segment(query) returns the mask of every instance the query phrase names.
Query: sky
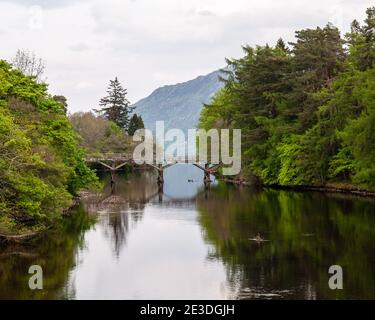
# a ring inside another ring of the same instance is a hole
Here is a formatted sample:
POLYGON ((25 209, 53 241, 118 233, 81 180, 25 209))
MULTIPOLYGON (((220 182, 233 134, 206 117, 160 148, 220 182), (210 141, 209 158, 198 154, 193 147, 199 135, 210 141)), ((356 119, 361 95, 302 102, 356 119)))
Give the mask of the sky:
POLYGON ((329 20, 344 32, 348 32, 352 19, 363 21, 367 7, 374 5, 373 1, 360 0, 167 0, 13 0, 0 0, 0 59, 12 60, 18 48, 28 50, 43 58, 46 64, 45 76, 52 94, 61 94, 68 98, 69 112, 86 111, 97 108, 100 97, 105 95, 109 80, 117 76, 122 84, 128 91, 128 97, 132 104, 145 97, 158 87, 186 81, 221 68, 225 66, 225 58, 238 58, 242 56, 241 45, 272 44, 280 37, 287 41, 293 41, 295 30, 324 26, 329 20))

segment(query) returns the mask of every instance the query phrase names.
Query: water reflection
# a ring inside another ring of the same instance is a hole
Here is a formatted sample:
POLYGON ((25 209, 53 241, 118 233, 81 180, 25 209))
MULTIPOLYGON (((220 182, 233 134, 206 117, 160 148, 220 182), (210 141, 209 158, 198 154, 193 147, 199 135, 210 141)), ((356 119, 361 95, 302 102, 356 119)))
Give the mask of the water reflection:
POLYGON ((199 219, 204 231, 205 239, 215 246, 214 257, 224 262, 228 273, 228 281, 239 286, 238 298, 270 298, 279 297, 313 299, 358 298, 375 298, 375 260, 372 254, 375 249, 375 201, 368 199, 318 193, 297 193, 288 191, 236 189, 221 185, 212 190, 209 199, 198 196, 199 219), (344 290, 329 290, 328 285, 328 267, 335 264, 342 265, 344 272, 344 290), (259 233, 264 238, 270 240, 265 242, 251 241, 259 233))
POLYGON ((375 298, 375 258, 370 254, 374 252, 375 222, 375 204, 373 200, 343 196, 230 187, 216 182, 209 191, 203 189, 203 172, 192 166, 177 165, 166 169, 163 194, 156 183, 157 176, 152 170, 118 174, 112 187, 109 175, 102 175, 104 190, 96 195, 88 195, 59 229, 26 246, 10 246, 0 249, 0 298, 65 299, 245 299, 302 298, 306 299, 339 298, 375 298), (39 264, 44 268, 45 289, 41 291, 28 290, 28 269, 31 264, 39 264), (344 291, 331 291, 328 287, 328 266, 338 264, 344 268, 344 291), (258 235, 267 241, 253 241, 258 235))
POLYGON ((105 187, 102 192, 87 197, 83 202, 88 212, 99 213, 100 221, 105 236, 109 241, 113 247, 113 251, 116 257, 119 257, 120 253, 126 242, 127 236, 130 226, 135 227, 137 223, 142 220, 145 206, 159 191, 155 181, 155 175, 149 171, 137 171, 130 175, 122 172, 116 174, 115 178, 108 175, 101 176, 105 187))
POLYGON ((64 220, 61 227, 30 243, 27 246, 18 244, 10 245, 0 248, 0 299, 70 299, 75 297, 75 288, 74 283, 69 283, 69 274, 75 267, 78 262, 78 253, 85 248, 84 234, 95 224, 95 218, 86 214, 82 204, 75 209, 75 214, 68 219, 64 220), (43 268, 44 280, 44 290, 37 290, 33 291, 29 289, 28 284, 29 277, 28 270, 31 265, 39 265, 43 268))
MULTIPOLYGON (((165 170, 164 174, 165 178, 164 189, 164 197, 175 200, 182 199, 195 199, 196 195, 204 189, 203 181, 204 175, 202 170, 192 165, 181 164, 177 164, 165 170)), ((214 185, 216 184, 214 176, 211 176, 212 184, 214 185)))

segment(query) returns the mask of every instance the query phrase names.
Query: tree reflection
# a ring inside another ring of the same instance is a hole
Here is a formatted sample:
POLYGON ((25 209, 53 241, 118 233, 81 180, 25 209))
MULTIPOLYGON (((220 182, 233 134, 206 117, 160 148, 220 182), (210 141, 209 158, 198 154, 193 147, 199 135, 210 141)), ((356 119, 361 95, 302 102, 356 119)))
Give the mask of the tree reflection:
POLYGON ((86 208, 89 212, 100 213, 99 222, 104 231, 105 236, 108 238, 113 250, 115 256, 119 257, 121 250, 126 244, 127 237, 130 229, 134 227, 142 220, 145 206, 158 192, 155 174, 151 171, 136 171, 132 173, 122 172, 117 172, 113 183, 110 175, 106 174, 102 176, 104 187, 103 191, 85 199, 84 204, 86 208))
POLYGON ((74 298, 75 294, 74 282, 69 281, 69 272, 76 266, 78 250, 83 248, 85 244, 84 237, 85 232, 95 223, 95 218, 86 214, 82 205, 73 209, 70 217, 62 221, 61 227, 46 234, 43 237, 25 245, 9 245, 0 249, 0 299, 69 299, 74 298), (43 290, 30 290, 28 286, 29 277, 28 270, 31 265, 40 265, 43 270, 43 290))
POLYGON ((80 205, 72 210, 69 217, 63 220, 60 227, 27 244, 9 245, 0 248, 0 299, 73 299, 76 293, 72 271, 79 262, 78 252, 82 252, 85 246, 84 235, 97 221, 103 228, 113 247, 114 253, 117 257, 126 242, 126 238, 130 228, 142 220, 145 204, 149 201, 148 198, 154 193, 156 184, 150 183, 150 173, 145 172, 141 175, 135 174, 128 177, 124 175, 119 175, 116 184, 115 193, 111 192, 109 175, 103 176, 104 186, 104 192, 85 196, 80 205), (40 265, 43 270, 44 290, 30 290, 28 286, 29 275, 28 270, 31 265, 40 265))
POLYGON ((303 193, 269 190, 259 191, 247 189, 236 189, 220 184, 212 190, 208 199, 202 193, 198 198, 199 217, 207 241, 214 245, 215 251, 210 258, 222 259, 227 268, 229 282, 238 289, 239 298, 269 297, 328 298, 375 298, 375 262, 371 255, 375 248, 373 240, 375 236, 375 201, 367 199, 317 193, 303 193), (344 270, 344 290, 331 291, 328 287, 328 267, 334 264, 340 264, 344 270), (260 242, 248 240, 259 234, 270 242, 260 242))

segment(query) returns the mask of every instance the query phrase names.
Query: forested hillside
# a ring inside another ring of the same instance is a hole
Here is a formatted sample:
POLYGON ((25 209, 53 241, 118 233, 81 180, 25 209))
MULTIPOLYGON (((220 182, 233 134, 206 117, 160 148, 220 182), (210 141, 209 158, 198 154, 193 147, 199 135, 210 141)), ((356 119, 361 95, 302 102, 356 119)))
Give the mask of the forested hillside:
POLYGON ((0 233, 8 233, 39 229, 50 225, 61 217, 63 210, 69 206, 73 197, 79 189, 96 181, 96 176, 85 164, 83 150, 78 146, 77 137, 65 113, 65 106, 59 100, 49 95, 46 84, 38 82, 35 77, 25 75, 4 61, 0 61, 0 208, 0 233))
POLYGON ((351 32, 342 37, 339 30, 330 23, 323 28, 299 30, 295 33, 296 41, 287 45, 280 39, 275 46, 244 47, 245 56, 240 59, 228 60, 229 67, 228 78, 223 89, 216 94, 212 103, 206 105, 201 114, 200 127, 208 129, 214 127, 242 128, 243 176, 255 178, 267 185, 331 185, 337 187, 352 188, 375 189, 375 71, 374 67, 375 55, 375 7, 367 9, 367 18, 362 25, 356 21, 352 23, 351 32))

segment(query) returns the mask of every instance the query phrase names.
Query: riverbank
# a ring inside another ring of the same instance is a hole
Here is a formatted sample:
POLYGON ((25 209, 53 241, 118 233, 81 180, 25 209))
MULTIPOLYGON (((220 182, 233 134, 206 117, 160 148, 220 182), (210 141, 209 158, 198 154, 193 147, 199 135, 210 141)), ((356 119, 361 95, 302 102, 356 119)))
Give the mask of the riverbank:
POLYGON ((366 197, 375 197, 375 192, 371 192, 371 191, 353 188, 348 187, 348 188, 337 187, 333 186, 285 186, 271 185, 269 186, 264 186, 269 188, 278 189, 288 189, 294 191, 312 191, 330 193, 334 193, 349 194, 366 197))
POLYGON ((330 193, 334 193, 349 194, 366 197, 375 197, 375 192, 373 191, 357 188, 353 186, 340 186, 332 184, 330 185, 323 186, 295 185, 297 186, 268 185, 255 183, 245 179, 237 179, 219 178, 219 180, 224 182, 236 185, 245 186, 260 186, 266 188, 277 189, 281 190, 302 191, 310 191, 330 193))
POLYGON ((0 244, 18 243, 22 243, 38 237, 45 231, 48 229, 44 229, 46 230, 41 230, 33 232, 27 232, 19 234, 11 234, 1 233, 0 231, 0 244))
MULTIPOLYGON (((14 226, 11 228, 4 225, 0 225, 0 245, 9 244, 13 244, 26 243, 36 239, 40 237, 55 226, 54 224, 50 226, 34 226, 31 228, 23 227, 15 232, 14 230, 14 226)), ((62 210, 62 217, 67 216, 73 207, 74 207, 78 204, 82 197, 79 193, 79 195, 73 198, 70 206, 62 210)))
MULTIPOLYGON (((47 232, 58 226, 58 221, 49 226, 35 226, 31 228, 23 227, 16 231, 14 230, 14 226, 11 227, 0 223, 0 245, 17 244, 25 244, 41 237, 47 232)), ((97 189, 85 189, 78 192, 76 196, 71 200, 71 204, 67 207, 62 210, 61 214, 62 218, 69 216, 74 208, 83 200, 96 195, 97 189)))

